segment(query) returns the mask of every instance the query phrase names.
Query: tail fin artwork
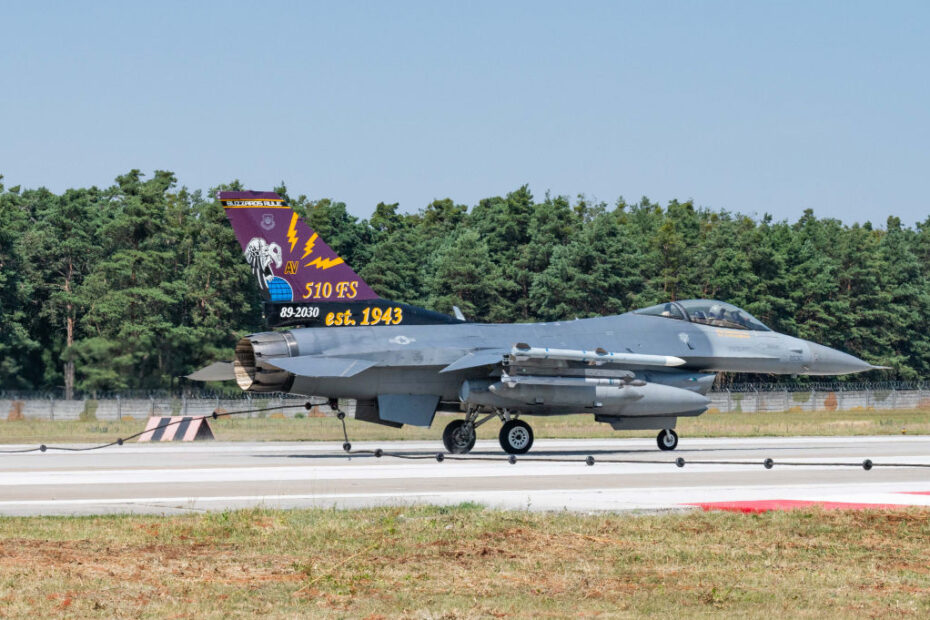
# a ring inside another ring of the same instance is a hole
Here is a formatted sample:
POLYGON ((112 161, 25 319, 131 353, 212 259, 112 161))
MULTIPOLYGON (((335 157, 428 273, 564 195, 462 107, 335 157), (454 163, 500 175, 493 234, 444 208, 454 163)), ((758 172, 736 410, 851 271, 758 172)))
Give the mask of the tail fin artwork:
POLYGON ((238 191, 234 192, 220 192, 218 197, 223 207, 255 276, 257 284, 267 299, 273 302, 316 302, 378 299, 377 295, 275 192, 238 191))
POLYGON ((443 314, 382 299, 275 192, 223 191, 216 195, 223 207, 266 301, 266 315, 272 326, 295 325, 334 326, 457 323, 462 321, 443 314))

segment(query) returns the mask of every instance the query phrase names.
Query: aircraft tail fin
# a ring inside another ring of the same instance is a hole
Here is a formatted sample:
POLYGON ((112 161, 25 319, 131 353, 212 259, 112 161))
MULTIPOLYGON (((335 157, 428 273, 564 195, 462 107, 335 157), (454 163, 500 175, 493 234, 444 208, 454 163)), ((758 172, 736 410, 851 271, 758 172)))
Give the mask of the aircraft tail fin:
POLYGON ((223 206, 257 282, 267 301, 275 303, 351 302, 379 299, 378 295, 307 225, 279 195, 273 192, 237 191, 219 191, 217 197, 223 206))

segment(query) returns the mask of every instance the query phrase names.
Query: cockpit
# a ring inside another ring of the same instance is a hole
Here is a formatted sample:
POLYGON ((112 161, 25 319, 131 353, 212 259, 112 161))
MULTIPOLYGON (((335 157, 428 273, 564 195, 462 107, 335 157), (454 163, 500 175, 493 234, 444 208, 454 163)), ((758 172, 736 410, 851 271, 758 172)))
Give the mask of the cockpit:
POLYGON ((768 327, 747 312, 731 304, 719 301, 698 299, 669 302, 634 311, 635 314, 663 317, 723 328, 757 331, 771 331, 768 327))

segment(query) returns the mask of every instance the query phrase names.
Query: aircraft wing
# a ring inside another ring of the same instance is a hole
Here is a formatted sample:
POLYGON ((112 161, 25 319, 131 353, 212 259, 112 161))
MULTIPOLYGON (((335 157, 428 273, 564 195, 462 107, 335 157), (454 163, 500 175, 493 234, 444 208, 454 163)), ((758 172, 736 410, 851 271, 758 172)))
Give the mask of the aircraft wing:
POLYGON ((265 360, 268 364, 299 376, 318 377, 351 377, 377 364, 377 361, 335 357, 309 355, 307 356, 275 358, 265 360))
POLYGON ((439 373, 444 373, 449 372, 488 365, 492 365, 500 363, 503 359, 505 355, 509 353, 509 349, 487 349, 483 350, 478 350, 468 353, 442 369, 439 373))

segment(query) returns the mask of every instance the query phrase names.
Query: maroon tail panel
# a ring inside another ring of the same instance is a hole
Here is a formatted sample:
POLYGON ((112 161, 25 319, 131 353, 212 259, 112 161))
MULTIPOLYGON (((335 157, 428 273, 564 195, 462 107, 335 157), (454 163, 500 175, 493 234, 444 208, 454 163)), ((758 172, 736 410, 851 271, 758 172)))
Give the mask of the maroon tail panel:
POLYGON ((219 192, 218 196, 262 292, 271 302, 313 302, 367 300, 379 298, 372 290, 275 192, 240 191, 236 192, 219 192))

